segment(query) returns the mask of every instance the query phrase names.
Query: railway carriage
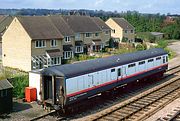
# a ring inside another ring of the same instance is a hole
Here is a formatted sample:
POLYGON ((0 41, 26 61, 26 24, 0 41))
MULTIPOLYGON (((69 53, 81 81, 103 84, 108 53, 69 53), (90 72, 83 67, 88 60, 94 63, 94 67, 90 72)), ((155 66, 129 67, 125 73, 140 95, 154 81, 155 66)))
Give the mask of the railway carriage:
POLYGON ((109 57, 96 59, 72 64, 67 64, 59 66, 55 66, 44 69, 43 70, 33 71, 29 73, 29 86, 36 87, 38 92, 37 91, 37 96, 38 100, 43 101, 49 103, 53 105, 58 105, 63 108, 71 105, 77 102, 90 97, 112 89, 118 87, 120 87, 129 83, 151 77, 157 77, 163 76, 163 73, 167 70, 168 66, 168 54, 162 49, 156 48, 153 49, 126 54, 117 55, 109 57))

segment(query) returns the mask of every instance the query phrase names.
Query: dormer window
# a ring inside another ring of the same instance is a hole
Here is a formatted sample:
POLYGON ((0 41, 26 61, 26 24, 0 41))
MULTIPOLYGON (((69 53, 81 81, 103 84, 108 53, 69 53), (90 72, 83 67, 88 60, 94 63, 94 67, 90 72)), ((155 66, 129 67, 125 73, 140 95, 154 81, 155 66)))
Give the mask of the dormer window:
POLYGON ((57 40, 51 40, 50 45, 51 43, 51 47, 56 47, 57 45, 57 40))
POLYGON ((70 37, 68 36, 65 37, 65 42, 70 42, 70 37))
POLYGON ((133 29, 132 31, 131 29, 131 33, 134 33, 133 29))

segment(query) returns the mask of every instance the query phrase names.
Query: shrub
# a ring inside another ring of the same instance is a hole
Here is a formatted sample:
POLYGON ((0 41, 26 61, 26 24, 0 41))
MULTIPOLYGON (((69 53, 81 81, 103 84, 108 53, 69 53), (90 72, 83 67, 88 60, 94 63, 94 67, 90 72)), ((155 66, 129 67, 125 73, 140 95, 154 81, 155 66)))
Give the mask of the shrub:
POLYGON ((13 96, 19 98, 23 98, 24 96, 25 86, 26 88, 29 84, 29 80, 28 75, 20 75, 22 76, 18 76, 11 79, 10 80, 14 88, 13 89, 13 96))
POLYGON ((137 44, 136 47, 137 50, 140 51, 145 49, 143 45, 141 44, 137 44))
POLYGON ((168 44, 168 41, 164 40, 160 40, 156 43, 158 44, 157 48, 166 48, 168 44))

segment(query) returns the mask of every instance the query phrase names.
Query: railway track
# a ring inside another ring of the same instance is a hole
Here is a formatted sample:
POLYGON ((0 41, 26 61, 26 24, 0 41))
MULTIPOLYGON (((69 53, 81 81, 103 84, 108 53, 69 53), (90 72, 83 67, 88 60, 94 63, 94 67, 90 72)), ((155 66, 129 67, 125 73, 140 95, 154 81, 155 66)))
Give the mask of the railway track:
MULTIPOLYGON (((180 78, 178 75, 164 83, 137 96, 136 96, 130 100, 126 101, 122 104, 115 106, 109 108, 104 111, 101 112, 103 113, 98 113, 97 115, 89 116, 87 120, 97 121, 98 120, 114 120, 112 121, 117 120, 119 121, 124 120, 135 121, 144 120, 162 108, 174 100, 180 97, 180 78)), ((178 66, 168 70, 168 75, 165 76, 166 80, 167 79, 171 76, 177 74, 179 74, 180 70, 180 66, 178 66)))

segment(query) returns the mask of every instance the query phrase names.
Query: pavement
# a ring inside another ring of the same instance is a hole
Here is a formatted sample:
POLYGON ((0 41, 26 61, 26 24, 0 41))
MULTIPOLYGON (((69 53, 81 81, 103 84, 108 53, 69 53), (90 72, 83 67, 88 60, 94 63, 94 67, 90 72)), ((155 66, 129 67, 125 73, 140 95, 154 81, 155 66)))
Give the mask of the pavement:
POLYGON ((169 48, 176 53, 176 57, 170 60, 169 62, 169 66, 170 68, 176 66, 174 65, 179 65, 180 63, 180 41, 172 43, 167 47, 169 48))

